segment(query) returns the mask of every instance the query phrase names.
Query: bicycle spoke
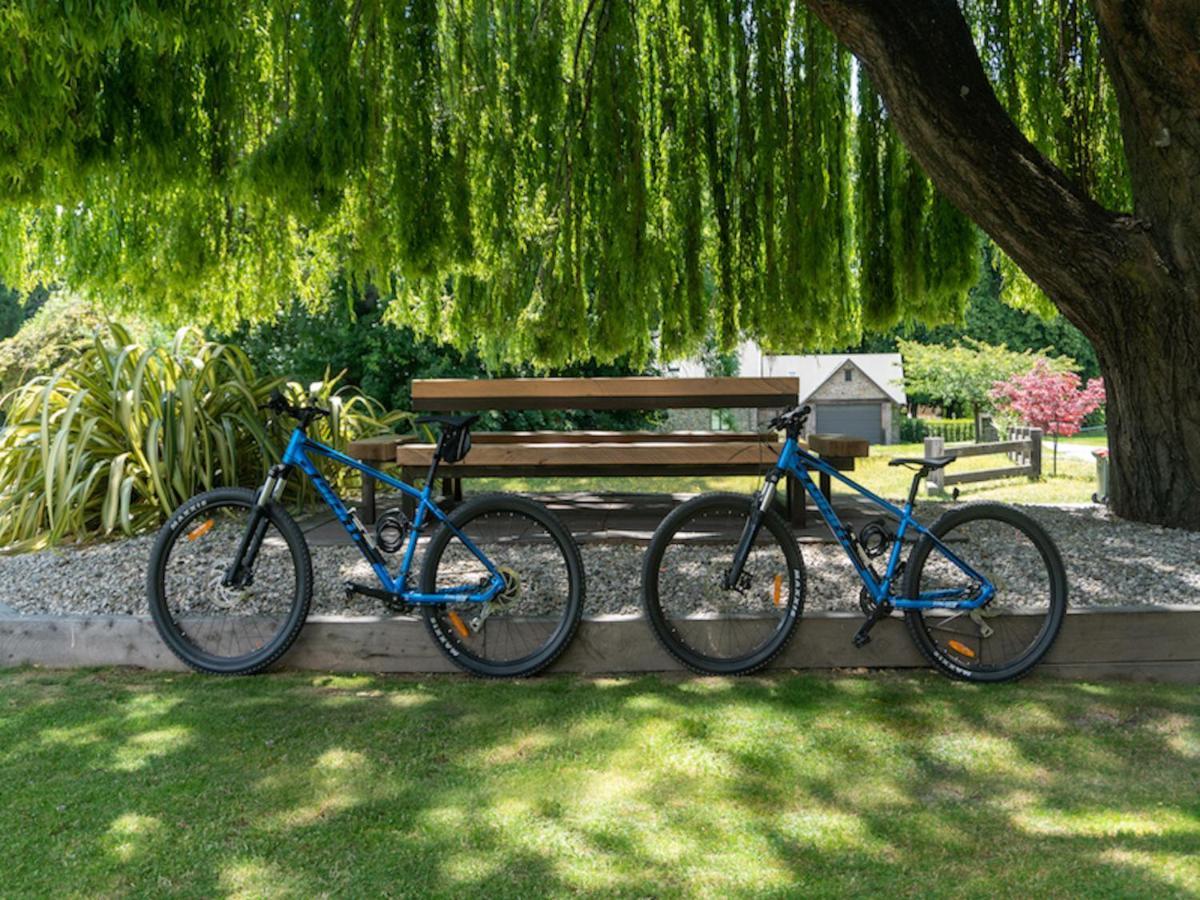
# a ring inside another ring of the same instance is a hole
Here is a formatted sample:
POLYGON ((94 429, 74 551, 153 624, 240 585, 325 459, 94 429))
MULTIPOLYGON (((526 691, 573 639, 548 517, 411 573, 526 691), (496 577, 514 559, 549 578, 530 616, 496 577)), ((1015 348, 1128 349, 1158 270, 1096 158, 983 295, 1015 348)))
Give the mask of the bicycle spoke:
POLYGON ((790 633, 803 600, 802 594, 794 595, 793 560, 786 547, 795 543, 785 526, 776 518, 759 530, 750 548, 736 588, 725 587, 726 574, 730 571, 750 513, 750 499, 733 495, 708 495, 689 501, 665 519, 653 538, 646 570, 652 573, 643 588, 650 621, 669 650, 691 667, 716 673, 736 673, 762 664, 781 648, 790 633))

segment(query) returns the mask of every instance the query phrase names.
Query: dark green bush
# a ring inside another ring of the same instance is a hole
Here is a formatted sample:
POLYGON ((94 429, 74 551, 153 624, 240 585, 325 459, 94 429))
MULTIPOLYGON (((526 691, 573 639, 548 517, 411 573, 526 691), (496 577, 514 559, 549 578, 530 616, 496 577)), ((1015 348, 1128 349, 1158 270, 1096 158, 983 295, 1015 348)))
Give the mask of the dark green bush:
POLYGON ((975 436, 973 418, 954 419, 920 418, 903 417, 900 421, 900 442, 905 443, 920 442, 931 436, 942 437, 947 443, 973 441, 975 436))
MULTIPOLYGON (((280 314, 275 323, 243 328, 222 338, 243 347, 257 371, 300 381, 321 380, 326 372, 345 372, 343 383, 355 386, 390 409, 410 410, 410 388, 413 378, 569 376, 581 377, 659 374, 655 368, 638 369, 620 361, 609 365, 577 364, 547 372, 534 370, 532 366, 490 365, 473 353, 465 353, 417 336, 408 328, 395 326, 383 320, 386 303, 371 290, 358 294, 342 286, 327 309, 312 313, 298 303, 280 314)), ((487 411, 479 427, 486 430, 514 430, 633 429, 650 427, 662 418, 661 414, 637 411, 516 411, 487 411)))

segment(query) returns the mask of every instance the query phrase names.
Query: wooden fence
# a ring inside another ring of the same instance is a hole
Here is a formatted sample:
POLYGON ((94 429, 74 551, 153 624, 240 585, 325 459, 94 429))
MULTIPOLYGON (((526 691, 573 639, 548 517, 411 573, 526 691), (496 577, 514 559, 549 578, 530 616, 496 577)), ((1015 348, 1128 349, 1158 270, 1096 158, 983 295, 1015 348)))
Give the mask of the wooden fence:
POLYGON ((1015 465, 961 473, 948 472, 942 468, 930 473, 926 485, 928 493, 941 492, 949 485, 980 482, 1022 476, 1034 479, 1040 477, 1042 469, 1042 429, 1022 427, 1008 429, 1009 440, 985 443, 970 443, 946 445, 941 437, 927 437, 924 442, 925 457, 950 456, 956 459, 966 457, 999 454, 1004 453, 1015 465))

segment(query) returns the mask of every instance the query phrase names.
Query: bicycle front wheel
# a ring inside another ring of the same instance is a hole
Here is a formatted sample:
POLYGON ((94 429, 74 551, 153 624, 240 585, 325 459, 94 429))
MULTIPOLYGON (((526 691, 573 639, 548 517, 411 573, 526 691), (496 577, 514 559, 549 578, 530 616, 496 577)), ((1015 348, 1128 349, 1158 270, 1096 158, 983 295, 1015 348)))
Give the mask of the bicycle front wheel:
POLYGON ((492 575, 471 544, 505 577, 506 589, 488 603, 469 602, 425 606, 425 621, 436 643, 454 663, 474 674, 489 677, 529 676, 545 668, 565 650, 576 631, 582 615, 585 587, 583 566, 577 545, 566 527, 545 507, 521 497, 500 494, 480 496, 461 505, 448 517, 453 526, 445 525, 436 533, 426 551, 421 576, 421 591, 426 594, 461 589, 478 590, 487 584, 492 575))
POLYGON ((183 504, 161 529, 151 554, 147 586, 150 613, 162 638, 172 652, 192 668, 218 675, 250 674, 265 669, 285 653, 305 622, 312 594, 311 560, 301 531, 290 515, 273 503, 263 508, 263 536, 248 580, 241 588, 228 587, 224 583, 255 509, 256 493, 250 490, 229 487, 200 494, 183 504))
MULTIPOLYGON (((937 609, 904 611, 911 636, 925 657, 944 674, 967 681, 999 682, 1017 679, 1028 673, 1049 651, 1062 625, 1067 606, 1067 580, 1061 557, 1052 539, 1039 524, 1023 512, 1001 504, 985 503, 964 506, 945 513, 929 529, 947 549, 993 584, 997 593, 976 611, 937 609)), ((926 535, 916 543, 907 564, 904 596, 914 598, 933 591, 971 589, 971 579, 926 535)))
POLYGON ((805 592, 805 567, 795 539, 783 519, 773 510, 766 511, 737 586, 731 590, 723 585, 755 503, 750 496, 724 493, 699 496, 682 504, 665 518, 654 534, 642 568, 643 601, 648 620, 663 647, 688 668, 702 673, 721 675, 746 674, 764 666, 784 649, 802 612, 805 592))

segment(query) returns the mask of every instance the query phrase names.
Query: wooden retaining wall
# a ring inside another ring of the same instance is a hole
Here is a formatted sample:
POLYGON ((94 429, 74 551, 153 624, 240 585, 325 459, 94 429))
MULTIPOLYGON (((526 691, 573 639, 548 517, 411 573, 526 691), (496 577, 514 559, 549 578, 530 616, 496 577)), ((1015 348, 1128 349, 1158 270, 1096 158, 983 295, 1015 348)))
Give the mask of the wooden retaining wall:
MULTIPOLYGON (((1138 680, 1200 682, 1200 606, 1082 609, 1071 611, 1053 650, 1038 671, 1046 675, 1082 679, 1118 677, 1138 680)), ((0 667, 31 665, 61 667, 128 665, 160 670, 177 670, 183 667, 161 642, 150 619, 143 616, 95 616, 89 617, 0 615, 0 667)), ((411 618, 341 617, 313 616, 282 663, 284 667, 328 671, 431 673, 458 671, 432 644, 422 622, 411 618)), ((790 645, 772 668, 821 669, 860 667, 908 668, 925 666, 899 617, 881 622, 873 632, 873 642, 861 651, 852 647, 851 638, 862 619, 858 614, 837 612, 806 613, 790 645)), ((681 668, 659 646, 646 623, 639 616, 606 616, 585 620, 573 644, 552 669, 556 671, 593 674, 671 671, 681 668)))

